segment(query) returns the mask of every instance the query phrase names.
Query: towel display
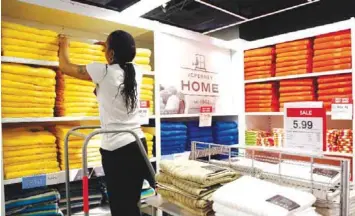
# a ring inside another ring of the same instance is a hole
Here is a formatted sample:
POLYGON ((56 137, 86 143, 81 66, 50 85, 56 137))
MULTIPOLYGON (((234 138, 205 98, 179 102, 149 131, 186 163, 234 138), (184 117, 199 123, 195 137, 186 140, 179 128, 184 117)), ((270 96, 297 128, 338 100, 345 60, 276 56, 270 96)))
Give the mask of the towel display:
POLYGON ((259 84, 246 84, 245 87, 245 111, 248 112, 268 112, 279 111, 278 95, 277 91, 277 87, 276 83, 271 83, 261 84, 257 83, 259 84))
POLYGON ((325 109, 328 111, 331 111, 331 106, 333 99, 338 98, 352 98, 352 75, 350 74, 340 74, 342 75, 338 75, 322 76, 317 78, 318 88, 318 101, 323 101, 325 109))
MULTIPOLYGON (((77 169, 82 168, 82 148, 84 141, 82 138, 74 136, 70 136, 68 145, 69 161, 69 165, 70 169, 77 169)), ((65 151, 64 144, 65 136, 69 130, 78 125, 58 125, 51 129, 52 133, 55 134, 56 138, 58 156, 60 168, 61 170, 65 170, 65 151)), ((87 161, 89 167, 101 166, 101 155, 99 151, 101 144, 101 136, 97 135, 92 138, 89 143, 87 147, 87 161)), ((80 130, 81 133, 88 134, 94 130, 80 130)))
POLYGON ((137 48, 136 51, 136 56, 133 62, 144 70, 144 71, 151 72, 152 70, 150 58, 152 53, 150 49, 142 48, 137 48))
POLYGON ((252 50, 248 50, 244 52, 244 74, 245 80, 258 79, 270 77, 273 77, 275 72, 275 66, 274 62, 275 54, 275 49, 272 47, 268 47, 264 48, 256 49, 252 50))
POLYGON ((104 48, 102 45, 98 45, 90 44, 82 42, 74 41, 70 41, 69 48, 69 58, 72 63, 82 65, 86 65, 95 62, 104 63, 106 65, 107 61, 105 57, 104 48))
POLYGON ((351 57, 351 35, 350 30, 346 30, 327 34, 318 36, 315 38, 314 43, 313 72, 320 72, 336 70, 350 69, 352 67, 351 62, 352 64, 351 57))
POLYGON ((141 84, 140 95, 140 100, 145 101, 149 101, 149 106, 150 104, 149 111, 150 115, 154 115, 154 79, 150 77, 144 76, 143 75, 142 86, 141 84))
MULTIPOLYGON (((231 215, 240 215, 235 213, 237 210, 245 215, 272 216, 305 215, 301 214, 306 210, 309 211, 316 200, 316 197, 309 193, 286 187, 248 176, 244 176, 236 180, 221 187, 214 193, 212 198, 214 202, 213 207, 217 214, 226 215, 230 215, 228 212, 235 212, 231 215)), ((313 209, 313 214, 307 214, 317 216, 313 209)))
POLYGON ((327 151, 330 152, 349 153, 353 153, 353 145, 352 147, 353 139, 353 134, 351 129, 328 129, 327 132, 326 136, 327 144, 327 151))
POLYGON ((34 215, 42 216, 47 215, 62 215, 58 207, 57 203, 60 198, 60 194, 55 190, 51 189, 47 189, 23 190, 14 187, 9 189, 8 189, 5 195, 5 207, 6 215, 10 216, 15 215, 27 216, 34 215))
POLYGON ((291 102, 313 101, 317 100, 316 99, 316 87, 315 82, 314 80, 310 78, 311 79, 302 79, 282 80, 280 81, 279 94, 280 94, 279 98, 280 104, 280 111, 283 111, 284 105, 284 103, 291 102))
POLYGON ((95 84, 89 81, 85 81, 74 78, 63 74, 62 72, 58 71, 56 79, 57 81, 57 94, 55 106, 55 112, 57 116, 98 116, 99 114, 98 105, 96 97, 94 93, 95 84))
POLYGON ((42 30, 13 23, 2 21, 1 25, 2 33, 2 52, 3 56, 26 58, 38 60, 58 61, 57 51, 59 50, 58 43, 58 33, 48 30, 42 30))
POLYGON ((213 123, 213 131, 214 143, 225 145, 229 145, 238 144, 238 125, 236 122, 222 121, 218 121, 213 123))
POLYGON ((275 76, 285 76, 290 75, 303 74, 311 72, 312 68, 312 55, 313 57, 312 43, 311 39, 304 39, 302 40, 294 41, 278 44, 276 46, 276 69, 275 76), (299 59, 295 60, 294 57, 299 57, 299 59))
POLYGON ((162 122, 161 125, 161 154, 164 155, 168 155, 173 154, 180 153, 184 152, 188 137, 187 136, 187 127, 184 123, 172 122, 162 122))
POLYGON ((41 127, 19 127, 15 128, 3 128, 3 152, 4 174, 4 179, 9 179, 18 178, 26 176, 50 173, 59 171, 59 167, 56 154, 55 136, 41 127))
MULTIPOLYGON (((186 146, 186 150, 189 151, 191 150, 191 143, 195 141, 196 142, 202 142, 209 143, 213 143, 213 128, 211 127, 199 127, 199 122, 195 121, 193 121, 187 123, 187 134, 188 138, 186 146)), ((176 131, 179 132, 183 132, 181 131, 176 131)), ((178 134, 176 135, 180 135, 182 134, 178 134)))
POLYGON ((5 118, 39 117, 54 117, 54 104, 56 95, 55 88, 56 81, 55 78, 56 74, 53 70, 45 68, 36 68, 18 64, 6 63, 2 63, 1 67, 2 79, 1 89, 2 91, 2 117, 5 118))
MULTIPOLYGON (((154 137, 155 135, 151 133, 147 132, 146 133, 144 128, 141 129, 145 132, 144 133, 147 143, 147 152, 148 158, 152 158, 153 156, 153 150, 154 144, 155 140, 154 142, 154 137)), ((148 129, 147 129, 148 131, 150 130, 148 129)))
POLYGON ((222 168, 209 164, 196 161, 180 160, 176 160, 174 161, 162 161, 160 165, 161 171, 156 177, 158 185, 157 192, 165 199, 177 205, 190 214, 203 216, 212 214, 212 202, 211 198, 213 193, 223 184, 231 181, 237 178, 237 173, 236 173, 228 168, 222 168))

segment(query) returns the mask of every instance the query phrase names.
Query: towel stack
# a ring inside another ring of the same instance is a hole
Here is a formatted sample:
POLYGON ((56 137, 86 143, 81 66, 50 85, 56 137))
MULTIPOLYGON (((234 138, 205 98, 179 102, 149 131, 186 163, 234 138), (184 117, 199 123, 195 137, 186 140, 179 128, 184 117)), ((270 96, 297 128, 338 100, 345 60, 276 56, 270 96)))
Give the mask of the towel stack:
MULTIPOLYGON (((70 136, 68 146, 69 159, 69 163, 70 169, 77 169, 82 167, 82 148, 84 141, 82 138, 75 136, 70 136)), ((53 134, 54 133, 57 138, 58 157, 61 170, 65 170, 65 148, 64 141, 65 137, 69 130, 78 125, 58 125, 52 129, 53 134)), ((89 167, 97 166, 101 166, 101 156, 99 150, 101 143, 100 136, 94 136, 90 141, 87 147, 87 161, 89 167)), ((88 130, 79 130, 80 133, 88 134, 92 132, 92 130, 88 130)))
POLYGON ((13 23, 6 22, 2 22, 2 55, 12 57, 25 58, 37 60, 58 61, 58 34, 55 32, 47 30, 42 30, 21 25, 13 23))
POLYGON ((353 151, 353 145, 352 147, 353 139, 353 135, 352 130, 348 129, 329 129, 328 128, 326 137, 327 145, 327 151, 330 152, 350 153, 354 152, 353 151))
POLYGON ((148 71, 148 72, 152 71, 152 68, 150 64, 151 50, 143 48, 137 48, 136 51, 136 56, 134 60, 134 63, 141 67, 144 71, 148 71))
POLYGON ((213 195, 213 209, 216 213, 215 216, 224 216, 239 215, 237 216, 252 215, 258 216, 265 215, 274 215, 272 216, 281 215, 299 215, 318 216, 312 206, 316 202, 316 197, 310 193, 300 190, 283 186, 273 183, 248 176, 244 176, 232 182, 224 185, 217 190, 213 195))
POLYGON ((238 124, 235 122, 222 121, 218 121, 214 123, 213 128, 214 142, 218 144, 230 145, 237 144, 238 144, 238 124))
POLYGON ((312 55, 313 57, 312 42, 310 38, 301 40, 283 43, 276 45, 276 76, 286 76, 290 75, 303 74, 311 72, 312 68, 312 55))
POLYGON ((274 140, 270 132, 266 131, 258 130, 248 130, 245 132, 246 144, 246 145, 251 146, 274 146, 274 140))
POLYGON ((204 216, 211 215, 212 211, 212 202, 211 198, 213 193, 223 184, 232 181, 237 178, 237 173, 236 173, 228 168, 223 168, 213 165, 191 160, 167 160, 161 161, 160 166, 161 172, 156 176, 157 184, 158 182, 157 192, 166 200, 182 208, 185 212, 181 212, 181 215, 187 215, 204 216))
POLYGON ((57 116, 97 116, 99 115, 97 99, 94 93, 95 85, 89 81, 85 81, 74 78, 68 76, 59 71, 58 70, 56 80, 57 78, 57 95, 55 109, 57 116))
POLYGON ((60 198, 60 194, 56 190, 50 189, 38 189, 34 190, 28 190, 30 191, 25 190, 17 191, 19 190, 13 191, 11 190, 6 192, 5 203, 6 215, 8 216, 17 215, 28 216, 32 215, 41 216, 49 215, 54 216, 62 216, 63 214, 61 213, 57 204, 60 198))
POLYGON ((274 62, 275 56, 274 50, 275 51, 273 47, 266 47, 268 48, 263 48, 245 51, 244 54, 244 74, 245 80, 259 79, 264 78, 273 77, 275 73, 275 66, 274 62))
POLYGON ((352 98, 352 74, 345 74, 341 75, 337 75, 325 76, 320 77, 317 79, 318 85, 318 101, 323 101, 324 103, 324 107, 325 107, 327 111, 331 111, 331 106, 333 99, 338 98, 352 98))
POLYGON ((55 89, 56 80, 55 79, 56 74, 53 70, 45 68, 35 68, 23 65, 17 64, 2 63, 1 68, 1 75, 2 81, 1 85, 2 101, 2 118, 21 117, 52 117, 54 113, 53 111, 56 94, 55 89))
POLYGON ((148 133, 144 133, 147 143, 147 152, 148 158, 152 158, 153 156, 153 138, 154 138, 153 134, 148 133))
POLYGON ((5 179, 11 179, 34 175, 50 173, 59 171, 59 168, 57 158, 57 151, 55 143, 56 139, 54 135, 40 127, 20 127, 16 128, 3 128, 3 158, 5 179))
POLYGON ((345 30, 338 32, 317 36, 314 41, 314 49, 313 68, 313 72, 322 72, 336 70, 349 69, 352 67, 351 62, 352 62, 351 57, 351 35, 350 30, 345 30))
POLYGON ((272 112, 279 111, 279 106, 276 83, 266 83, 264 84, 249 84, 245 85, 245 111, 248 112, 272 112))
POLYGON ((69 47, 69 57, 71 62, 75 64, 84 65, 86 65, 94 62, 98 62, 106 64, 107 62, 104 52, 104 47, 101 45, 96 45, 80 42, 75 41, 71 41, 69 47))
POLYGON ((142 83, 140 91, 140 100, 143 101, 149 101, 149 102, 150 108, 149 106, 150 114, 153 115, 154 113, 154 79, 149 77, 143 77, 142 83))
POLYGON ((187 141, 187 127, 186 125, 182 123, 168 122, 162 122, 161 125, 161 154, 163 155, 167 155, 184 152, 186 143, 187 141))
POLYGON ((316 91, 315 83, 313 79, 294 79, 292 80, 284 80, 280 81, 280 86, 279 90, 280 96, 279 102, 280 100, 280 110, 282 111, 284 107, 284 103, 291 102, 311 101, 315 101, 316 99, 316 94, 315 89, 316 91))
MULTIPOLYGON (((194 121, 192 122, 188 122, 187 125, 187 130, 188 140, 186 146, 186 150, 189 151, 191 150, 191 146, 194 141, 198 142, 213 143, 213 128, 211 127, 199 127, 199 122, 194 121)), ((209 146, 203 145, 204 147, 208 147, 209 146)))

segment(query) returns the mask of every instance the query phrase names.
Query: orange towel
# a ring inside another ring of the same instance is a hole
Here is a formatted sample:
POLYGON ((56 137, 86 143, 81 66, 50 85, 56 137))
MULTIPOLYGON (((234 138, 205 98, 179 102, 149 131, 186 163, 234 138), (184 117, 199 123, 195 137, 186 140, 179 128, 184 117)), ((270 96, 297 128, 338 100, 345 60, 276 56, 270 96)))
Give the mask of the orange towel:
POLYGON ((248 80, 259 79, 267 78, 271 77, 271 74, 264 74, 266 75, 261 75, 249 76, 245 76, 245 80, 248 80))
POLYGON ((291 56, 287 57, 280 57, 276 58, 276 64, 278 64, 284 62, 296 61, 303 60, 311 59, 310 56, 306 54, 306 55, 291 56))
POLYGON ((326 89, 335 88, 350 87, 352 86, 352 81, 343 81, 345 82, 341 82, 327 83, 322 83, 318 85, 318 89, 326 89))
POLYGON ((316 37, 314 41, 315 44, 320 43, 330 42, 334 41, 338 41, 346 39, 350 39, 351 38, 351 34, 350 31, 346 31, 348 32, 343 32, 336 35, 329 35, 320 37, 316 37))
POLYGON ((245 105, 245 109, 249 109, 260 108, 274 108, 278 107, 278 104, 273 104, 268 103, 264 104, 247 104, 245 105))
POLYGON ((352 94, 331 94, 333 95, 328 95, 320 96, 318 97, 318 101, 331 101, 335 98, 352 98, 352 94))
POLYGON ((244 62, 244 68, 257 67, 261 66, 265 66, 272 65, 273 63, 273 59, 269 59, 271 60, 258 61, 254 62, 244 62))
POLYGON ((314 95, 309 95, 311 96, 299 96, 283 97, 279 99, 280 103, 290 102, 305 101, 314 101, 316 99, 314 95))
POLYGON ((275 92, 275 90, 271 89, 264 89, 266 90, 262 89, 264 90, 246 90, 245 93, 247 95, 267 95, 274 94, 275 92))
POLYGON ((351 45, 351 40, 347 39, 344 40, 336 41, 327 42, 323 43, 318 43, 314 44, 314 50, 323 49, 338 48, 343 47, 347 47, 351 45))
POLYGON ((270 89, 274 87, 274 84, 270 83, 267 83, 263 84, 249 84, 245 85, 245 90, 255 90, 260 89, 258 90, 263 89, 270 89))
POLYGON ((288 47, 276 49, 276 54, 282 53, 286 53, 291 52, 302 50, 306 50, 311 48, 311 44, 306 44, 308 45, 300 45, 288 47))
POLYGON ((271 56, 264 56, 250 57, 246 57, 244 58, 244 62, 250 62, 265 61, 269 61, 274 59, 274 57, 270 55, 271 56))
POLYGON ((258 103, 263 104, 267 104, 265 103, 270 104, 274 104, 279 102, 276 100, 248 100, 247 98, 246 103, 246 104, 250 104, 248 105, 255 104, 260 104, 258 103))
POLYGON ((247 107, 246 112, 275 112, 279 111, 279 108, 277 107, 272 107, 267 108, 248 108, 247 107))
POLYGON ((248 57, 263 56, 273 55, 274 53, 274 48, 272 47, 265 47, 267 48, 262 48, 250 50, 245 51, 244 53, 244 57, 248 57))
POLYGON ((303 45, 307 45, 311 44, 311 40, 309 39, 304 39, 300 40, 294 41, 282 43, 276 45, 276 49, 284 48, 288 47, 297 46, 303 45))
POLYGON ((274 95, 247 95, 245 96, 246 100, 275 100, 278 98, 274 95))
POLYGON ((344 94, 348 94, 352 93, 352 87, 345 87, 343 88, 326 89, 323 90, 323 89, 318 90, 318 93, 319 97, 326 95, 337 94, 343 93, 344 94))
POLYGON ((245 68, 244 71, 246 73, 250 72, 263 71, 269 71, 273 70, 274 66, 273 65, 269 65, 267 66, 263 66, 255 67, 245 68))
POLYGON ((349 63, 345 64, 341 64, 328 66, 322 67, 315 67, 313 68, 313 72, 322 72, 327 71, 338 70, 349 69, 351 68, 351 64, 349 63))
POLYGON ((311 55, 313 52, 313 50, 309 49, 307 50, 301 50, 290 52, 281 53, 277 54, 277 58, 284 57, 294 56, 303 55, 311 55))
POLYGON ((351 47, 349 46, 350 47, 335 48, 329 49, 315 50, 314 52, 314 56, 317 56, 327 54, 332 54, 345 52, 349 52, 350 51, 351 53, 351 47))
POLYGON ((306 69, 301 69, 297 70, 284 72, 276 72, 275 76, 286 76, 293 75, 304 74, 308 73, 308 70, 306 69))
POLYGON ((352 74, 341 74, 343 75, 338 75, 322 76, 317 78, 317 80, 318 84, 323 83, 329 83, 345 81, 352 80, 352 74))
POLYGON ((276 63, 276 68, 284 67, 295 66, 299 65, 310 64, 312 63, 312 59, 310 58, 306 59, 293 61, 289 61, 285 62, 276 63))
POLYGON ((287 86, 285 87, 283 86, 279 88, 279 92, 282 93, 294 92, 307 91, 313 91, 316 89, 312 86, 287 86))
POLYGON ((314 90, 309 90, 311 91, 306 91, 290 92, 280 93, 280 97, 284 97, 299 96, 308 96, 313 95, 315 94, 314 90))
POLYGON ((315 67, 315 68, 328 66, 342 64, 347 63, 351 63, 352 61, 351 57, 346 57, 344 58, 334 59, 330 60, 314 62, 313 67, 315 67))
POLYGON ((256 76, 265 75, 269 75, 269 76, 273 74, 273 71, 271 70, 265 70, 263 71, 253 71, 245 72, 245 76, 256 76))
POLYGON ((345 52, 333 53, 327 54, 314 56, 313 59, 314 62, 319 61, 323 61, 335 59, 349 57, 351 57, 351 51, 343 51, 345 52))
POLYGON ((294 71, 304 69, 308 71, 309 72, 311 71, 312 65, 302 64, 304 65, 300 65, 294 66, 284 67, 276 68, 276 73, 281 73, 289 71, 294 71))
POLYGON ((310 78, 311 79, 300 79, 284 80, 280 81, 280 86, 310 86, 314 84, 314 80, 310 78))

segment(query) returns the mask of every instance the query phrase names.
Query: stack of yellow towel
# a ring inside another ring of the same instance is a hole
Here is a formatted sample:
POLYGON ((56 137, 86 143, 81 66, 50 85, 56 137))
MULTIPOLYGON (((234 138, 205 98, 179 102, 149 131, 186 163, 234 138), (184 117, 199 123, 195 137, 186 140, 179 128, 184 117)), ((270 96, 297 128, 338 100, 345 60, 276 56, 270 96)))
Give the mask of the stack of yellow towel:
POLYGON ((152 68, 150 64, 151 50, 143 48, 137 48, 136 51, 136 56, 134 60, 134 63, 141 67, 144 70, 149 72, 152 71, 152 68))
POLYGON ((58 57, 57 53, 59 48, 58 47, 58 34, 55 32, 47 30, 42 30, 21 25, 13 23, 6 22, 2 22, 2 50, 3 56, 15 57, 33 59, 37 60, 58 61, 58 57))
POLYGON ((149 101, 150 107, 150 114, 153 115, 154 113, 154 79, 149 77, 143 77, 140 93, 140 100, 143 101, 149 101))
POLYGON ((154 143, 153 139, 155 135, 155 128, 153 127, 142 127, 143 132, 144 132, 147 143, 147 152, 148 158, 152 158, 153 156, 153 147, 154 143))
POLYGON ((16 128, 7 128, 3 129, 3 158, 5 179, 10 179, 33 175, 50 173, 59 171, 59 165, 57 159, 56 139, 54 135, 40 127, 20 127, 16 128))
POLYGON ((99 115, 97 99, 94 93, 95 84, 90 81, 85 81, 70 77, 58 71, 57 74, 57 93, 55 109, 57 116, 97 116, 99 115))
POLYGON ((23 65, 17 64, 3 63, 1 66, 1 73, 2 81, 1 85, 2 97, 2 118, 27 117, 53 117, 53 110, 56 96, 55 89, 56 80, 55 79, 56 74, 53 70, 45 68, 35 68, 23 65))
MULTIPOLYGON (((82 138, 74 136, 69 136, 69 163, 70 169, 77 169, 82 167, 82 148, 84 141, 82 138)), ((74 127, 79 125, 57 125, 52 131, 55 135, 57 139, 57 143, 59 163, 61 170, 65 170, 65 153, 64 143, 65 137, 69 130, 74 127)), ((88 166, 90 167, 97 166, 101 166, 101 156, 99 151, 101 144, 101 140, 100 136, 95 136, 89 143, 87 150, 88 154, 88 166)), ((79 130, 80 133, 89 134, 93 130, 79 130)))
POLYGON ((69 52, 69 57, 72 63, 76 64, 85 65, 89 64, 94 62, 107 63, 104 52, 104 47, 101 45, 96 45, 80 42, 75 41, 71 41, 70 43, 69 52))

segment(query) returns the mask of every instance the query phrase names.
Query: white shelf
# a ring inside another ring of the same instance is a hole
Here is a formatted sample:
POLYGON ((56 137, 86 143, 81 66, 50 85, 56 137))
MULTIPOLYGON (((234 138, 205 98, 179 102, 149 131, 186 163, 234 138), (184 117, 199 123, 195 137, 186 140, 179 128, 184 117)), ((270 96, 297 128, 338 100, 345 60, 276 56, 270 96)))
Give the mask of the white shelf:
POLYGON ((152 71, 146 72, 147 71, 143 72, 143 76, 155 76, 155 72, 152 71))
POLYGON ((59 63, 54 61, 50 61, 38 60, 29 59, 13 57, 2 56, 1 59, 2 62, 15 63, 27 64, 32 65, 50 66, 57 67, 59 66, 59 63))
MULTIPOLYGON (((284 112, 246 112, 245 115, 248 116, 283 116, 284 114, 284 112)), ((331 114, 331 112, 327 112, 326 115, 330 116, 331 114)))
POLYGON ((260 79, 248 80, 245 81, 245 84, 254 83, 267 82, 272 81, 276 81, 288 79, 308 78, 315 77, 316 77, 328 75, 333 75, 351 73, 352 71, 352 69, 348 69, 344 70, 339 70, 323 72, 319 72, 303 74, 286 76, 273 77, 260 79))
MULTIPOLYGON (((161 114, 160 117, 161 119, 165 119, 180 118, 197 118, 201 115, 198 113, 196 114, 173 114, 167 115, 161 114)), ((212 116, 217 117, 222 116, 220 117, 225 116, 237 116, 239 115, 235 113, 233 114, 222 114, 214 113, 216 114, 212 114, 212 116)))

